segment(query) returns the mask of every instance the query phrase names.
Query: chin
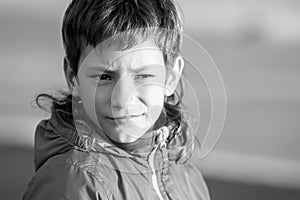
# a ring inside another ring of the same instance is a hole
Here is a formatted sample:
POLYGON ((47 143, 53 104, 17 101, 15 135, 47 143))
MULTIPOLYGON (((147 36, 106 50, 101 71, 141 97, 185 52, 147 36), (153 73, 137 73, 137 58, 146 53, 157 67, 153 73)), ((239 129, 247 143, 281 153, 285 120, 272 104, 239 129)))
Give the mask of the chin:
POLYGON ((144 115, 144 116, 130 120, 115 120, 111 118, 107 117, 99 118, 99 124, 104 132, 106 136, 107 136, 112 140, 119 143, 124 143, 133 142, 142 137, 148 131, 153 127, 154 123, 147 115, 144 115))
POLYGON ((120 125, 118 126, 114 126, 114 128, 110 127, 107 127, 103 129, 106 135, 111 139, 116 142, 120 143, 124 143, 133 142, 142 137, 151 127, 151 126, 144 127, 142 128, 134 126, 130 126, 120 125))
POLYGON ((136 140, 144 135, 150 128, 151 127, 146 127, 144 128, 120 128, 117 133, 116 131, 115 134, 116 134, 122 137, 118 137, 121 139, 125 139, 126 137, 126 140, 136 140))

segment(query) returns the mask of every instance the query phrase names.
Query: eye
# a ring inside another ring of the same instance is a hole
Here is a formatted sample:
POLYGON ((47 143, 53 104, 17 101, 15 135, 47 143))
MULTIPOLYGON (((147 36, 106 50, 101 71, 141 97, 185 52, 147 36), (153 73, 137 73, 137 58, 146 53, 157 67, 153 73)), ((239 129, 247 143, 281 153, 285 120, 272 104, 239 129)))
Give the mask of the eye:
POLYGON ((112 80, 112 76, 111 75, 102 73, 103 74, 95 75, 91 76, 91 78, 97 79, 99 81, 111 81, 112 80))
POLYGON ((137 75, 133 78, 136 79, 145 79, 150 78, 155 76, 152 74, 138 74, 140 75, 137 75))
POLYGON ((99 76, 99 80, 112 80, 112 76, 108 74, 102 74, 99 76))

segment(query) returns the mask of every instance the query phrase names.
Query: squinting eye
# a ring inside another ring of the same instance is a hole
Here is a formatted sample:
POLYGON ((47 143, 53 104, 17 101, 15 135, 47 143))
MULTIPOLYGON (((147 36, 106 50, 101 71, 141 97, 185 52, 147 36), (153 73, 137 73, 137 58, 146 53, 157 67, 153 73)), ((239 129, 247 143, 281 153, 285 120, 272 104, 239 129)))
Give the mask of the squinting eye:
POLYGON ((139 74, 141 75, 137 75, 133 78, 136 79, 143 79, 153 77, 155 76, 151 74, 139 74))
POLYGON ((93 80, 100 82, 98 83, 102 82, 102 83, 104 82, 108 82, 112 80, 113 78, 112 76, 108 74, 102 74, 104 73, 96 75, 88 76, 93 79, 95 79, 93 80))
POLYGON ((109 75, 107 74, 103 74, 99 76, 99 79, 102 80, 112 80, 112 77, 109 75))
POLYGON ((112 76, 108 74, 99 74, 101 75, 97 75, 91 76, 91 77, 100 81, 108 81, 112 80, 112 76))

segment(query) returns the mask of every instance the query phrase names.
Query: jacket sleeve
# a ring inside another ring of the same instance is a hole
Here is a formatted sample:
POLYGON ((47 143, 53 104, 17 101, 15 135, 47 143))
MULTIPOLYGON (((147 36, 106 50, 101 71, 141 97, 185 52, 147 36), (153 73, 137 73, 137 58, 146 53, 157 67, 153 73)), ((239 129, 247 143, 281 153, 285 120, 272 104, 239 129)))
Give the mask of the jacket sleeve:
POLYGON ((62 164, 57 164, 46 169, 40 169, 33 178, 29 184, 25 193, 22 200, 89 200, 109 200, 113 199, 108 190, 106 186, 97 178, 92 174, 86 170, 74 165, 64 163, 62 164))

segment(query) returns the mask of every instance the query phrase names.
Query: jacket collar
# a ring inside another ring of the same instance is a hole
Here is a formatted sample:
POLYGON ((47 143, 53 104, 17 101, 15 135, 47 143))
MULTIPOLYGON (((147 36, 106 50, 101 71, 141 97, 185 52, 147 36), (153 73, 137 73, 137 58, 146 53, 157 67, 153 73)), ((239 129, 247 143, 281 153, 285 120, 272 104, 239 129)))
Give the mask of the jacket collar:
MULTIPOLYGON (((114 142, 108 138, 105 134, 99 134, 100 131, 91 121, 79 119, 74 119, 75 123, 73 125, 68 121, 72 120, 68 114, 59 110, 54 110, 50 119, 48 122, 51 127, 52 131, 58 134, 65 139, 76 148, 77 148, 83 151, 94 152, 98 152, 109 153, 113 154, 117 156, 126 157, 147 157, 153 149, 156 144, 160 141, 157 139, 162 132, 170 131, 174 126, 167 125, 163 126, 159 123, 159 128, 156 127, 144 134, 145 135, 134 142, 130 143, 118 143, 114 142)), ((88 117, 83 117, 86 119, 88 117)))

